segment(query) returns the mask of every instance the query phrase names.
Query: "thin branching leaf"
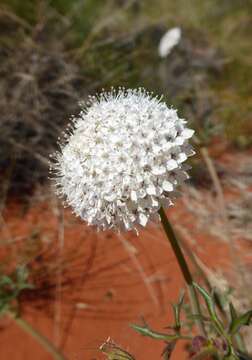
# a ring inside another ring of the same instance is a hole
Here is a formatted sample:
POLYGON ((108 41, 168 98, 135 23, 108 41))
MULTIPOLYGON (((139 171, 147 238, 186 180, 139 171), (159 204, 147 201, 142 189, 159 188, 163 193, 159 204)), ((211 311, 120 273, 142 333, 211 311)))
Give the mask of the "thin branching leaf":
POLYGON ((175 322, 174 330, 179 331, 181 327, 180 317, 181 311, 183 305, 184 299, 184 292, 182 292, 181 296, 180 296, 178 304, 172 304, 174 316, 175 322))
POLYGON ((198 285, 199 284, 194 283, 195 288, 198 290, 204 299, 209 313, 210 317, 215 328, 222 336, 224 332, 224 328, 216 313, 214 301, 212 296, 204 289, 198 285))
POLYGON ((27 268, 24 266, 18 266, 15 270, 10 276, 3 274, 0 275, 0 313, 3 314, 7 310, 8 310, 10 306, 13 306, 13 302, 17 299, 22 290, 27 289, 33 288, 33 285, 28 282, 28 276, 29 274, 27 268))
POLYGON ((249 326, 251 322, 252 316, 252 310, 250 310, 248 311, 242 315, 235 318, 231 322, 229 330, 229 333, 232 335, 236 334, 240 329, 243 326, 249 326))
POLYGON ((229 304, 230 315, 231 319, 231 324, 236 320, 238 316, 233 304, 232 303, 231 301, 229 304))
POLYGON ((144 336, 146 336, 150 337, 154 339, 168 341, 168 342, 171 341, 177 340, 179 336, 177 334, 173 335, 171 335, 154 331, 151 329, 146 325, 142 326, 133 324, 131 324, 131 327, 139 333, 144 336))
POLYGON ((212 319, 216 317, 216 313, 213 300, 210 294, 204 289, 197 284, 195 282, 194 285, 196 288, 200 293, 204 299, 206 303, 209 313, 212 319))

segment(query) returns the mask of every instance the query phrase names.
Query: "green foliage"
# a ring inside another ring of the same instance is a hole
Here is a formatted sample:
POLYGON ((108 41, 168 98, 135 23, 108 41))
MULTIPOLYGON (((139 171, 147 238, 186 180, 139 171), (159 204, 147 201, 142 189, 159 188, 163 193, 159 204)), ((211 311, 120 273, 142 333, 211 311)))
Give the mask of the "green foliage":
POLYGON ((143 336, 147 336, 153 339, 157 340, 161 340, 165 342, 165 347, 162 354, 164 360, 169 360, 178 340, 181 339, 190 339, 190 336, 183 335, 180 331, 182 326, 181 319, 181 312, 183 307, 184 299, 184 293, 182 293, 177 304, 172 304, 173 313, 174 317, 174 324, 167 327, 174 332, 171 334, 163 333, 152 330, 144 321, 144 326, 138 325, 131 325, 131 327, 143 336))
POLYGON ((177 343, 181 339, 190 339, 192 355, 192 359, 203 359, 213 355, 216 359, 235 360, 243 358, 236 343, 236 338, 239 334, 241 327, 250 325, 252 317, 252 309, 240 315, 237 314, 232 304, 230 304, 230 320, 228 324, 220 317, 217 310, 216 297, 194 282, 195 288, 203 298, 206 306, 207 314, 188 314, 188 311, 185 312, 186 317, 195 324, 198 319, 201 319, 206 326, 207 332, 206 337, 199 335, 193 337, 186 333, 187 325, 186 321, 181 321, 181 312, 186 309, 186 304, 184 304, 184 296, 182 295, 179 300, 178 304, 173 305, 174 321, 174 325, 167 327, 173 330, 173 334, 160 333, 151 329, 145 322, 143 326, 137 325, 131 325, 135 330, 142 335, 157 340, 161 340, 165 342, 165 348, 163 353, 164 359, 169 359, 177 343))
POLYGON ((24 289, 30 289, 34 287, 29 283, 28 278, 28 269, 24 266, 20 266, 15 269, 15 271, 9 275, 4 274, 0 274, 0 314, 2 314, 12 306, 14 301, 18 301, 18 297, 24 289))
POLYGON ((230 319, 231 317, 230 323, 226 331, 225 326, 220 319, 217 314, 215 307, 215 301, 214 297, 209 294, 204 288, 195 283, 194 286, 200 293, 204 299, 209 313, 209 317, 210 321, 214 324, 216 331, 220 333, 220 335, 225 336, 228 341, 230 340, 228 336, 232 336, 238 333, 242 326, 249 326, 251 322, 252 314, 252 310, 250 310, 241 315, 237 315, 237 313, 232 303, 229 304, 230 314, 230 319))
POLYGON ((181 312, 184 301, 184 291, 180 296, 178 304, 172 304, 173 312, 175 323, 173 327, 174 330, 179 333, 179 332, 181 328, 181 312))
POLYGON ((173 341, 179 338, 179 335, 176 334, 172 335, 167 334, 158 332, 153 330, 149 328, 146 324, 143 326, 133 324, 130 326, 140 334, 144 336, 147 336, 156 340, 171 341, 173 341))
POLYGON ((235 315, 235 317, 233 312, 232 320, 229 327, 229 331, 228 332, 232 335, 233 335, 237 334, 242 326, 249 326, 251 322, 252 316, 252 310, 250 310, 245 313, 239 316, 235 315))
POLYGON ((204 299, 209 313, 209 318, 211 321, 217 333, 222 336, 226 334, 225 333, 224 327, 222 323, 217 314, 215 307, 215 302, 213 297, 204 289, 197 284, 195 283, 194 285, 195 287, 200 293, 204 299))

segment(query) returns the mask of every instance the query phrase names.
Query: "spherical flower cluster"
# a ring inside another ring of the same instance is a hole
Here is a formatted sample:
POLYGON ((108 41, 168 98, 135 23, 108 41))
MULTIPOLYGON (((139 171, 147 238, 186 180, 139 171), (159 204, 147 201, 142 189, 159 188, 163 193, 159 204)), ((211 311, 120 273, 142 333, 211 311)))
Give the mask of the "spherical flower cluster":
POLYGON ((189 156, 195 153, 187 141, 193 134, 193 130, 186 128, 186 121, 178 117, 176 110, 170 108, 162 101, 140 88, 133 90, 119 89, 93 97, 83 106, 79 115, 73 119, 70 131, 65 134, 65 141, 60 150, 56 155, 53 167, 56 172, 56 182, 58 193, 64 197, 67 204, 73 208, 74 213, 90 224, 95 225, 102 230, 110 228, 128 230, 137 228, 138 224, 145 226, 149 220, 156 216, 160 206, 168 207, 173 204, 173 200, 176 196, 178 186, 184 182, 188 177, 184 163, 189 156))

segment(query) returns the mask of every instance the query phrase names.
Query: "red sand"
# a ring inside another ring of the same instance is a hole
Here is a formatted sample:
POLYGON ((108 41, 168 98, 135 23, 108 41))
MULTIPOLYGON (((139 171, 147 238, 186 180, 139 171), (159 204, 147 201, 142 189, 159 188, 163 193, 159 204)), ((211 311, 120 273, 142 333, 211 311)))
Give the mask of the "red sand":
MULTIPOLYGON (((178 267, 170 247, 161 229, 156 225, 152 225, 140 233, 139 237, 133 234, 127 234, 120 237, 110 232, 99 233, 74 218, 68 210, 64 214, 64 248, 60 248, 58 239, 63 237, 59 225, 60 214, 55 204, 38 203, 22 215, 22 206, 13 203, 4 213, 5 224, 1 233, 2 242, 9 241, 10 246, 1 247, 7 250, 8 257, 26 259, 28 266, 33 268, 31 281, 36 285, 36 289, 23 295, 21 301, 24 317, 62 349, 68 360, 86 360, 105 359, 97 349, 109 336, 119 345, 134 355, 137 360, 150 360, 159 358, 164 344, 148 338, 144 338, 137 334, 129 327, 129 323, 138 323, 142 315, 152 328, 160 331, 172 321, 170 303, 177 301, 183 282, 178 267), (24 248, 24 240, 29 237, 28 245, 24 248), (59 290, 59 279, 63 280, 59 290), (39 255, 34 259, 34 253, 39 255)), ((230 259, 228 245, 221 241, 204 233, 197 233, 195 224, 198 220, 186 211, 179 201, 174 208, 167 213, 176 226, 176 222, 188 229, 188 234, 195 239, 194 251, 208 267, 226 269, 230 267, 230 259)), ((53 359, 31 337, 20 330, 15 323, 5 318, 0 320, 0 360, 46 360, 53 359)), ((179 360, 188 359, 181 342, 171 358, 179 360)))
MULTIPOLYGON (((140 233, 139 237, 133 234, 126 234, 122 239, 111 233, 98 233, 93 229, 74 219, 70 213, 66 211, 65 218, 64 250, 48 250, 48 246, 43 245, 46 249, 38 261, 27 261, 43 274, 43 264, 51 267, 50 276, 52 286, 42 292, 43 300, 38 296, 34 298, 30 295, 23 296, 22 303, 25 318, 45 335, 60 345, 68 359, 75 360, 83 359, 88 360, 105 358, 96 349, 109 336, 118 344, 136 356, 137 360, 159 358, 163 347, 163 343, 139 336, 129 327, 129 323, 140 321, 140 315, 144 317, 152 327, 160 331, 171 322, 170 303, 176 301, 183 283, 175 260, 169 245, 160 229, 154 225, 140 233), (55 295, 55 284, 59 275, 56 265, 63 259, 62 279, 69 279, 68 284, 62 285, 62 291, 57 293, 57 299, 52 299, 55 295), (145 285, 141 274, 143 270, 149 282, 145 285), (127 241, 126 248, 130 243, 132 248, 128 251, 121 241, 127 241), (139 264, 144 268, 139 270, 139 264), (57 318, 54 322, 55 312, 57 318)), ((58 216, 45 204, 39 204, 23 216, 18 206, 10 206, 5 216, 8 223, 8 234, 22 244, 22 237, 31 236, 30 245, 42 242, 54 244, 58 236, 58 216)), ((12 322, 5 319, 2 322, 0 342, 0 359, 22 360, 27 359, 46 360, 51 358, 30 336, 24 333, 12 322)), ((201 235, 197 240, 200 257, 210 266, 228 262, 227 246, 219 241, 201 235)), ((181 211, 180 221, 192 223, 196 220, 185 218, 182 207, 177 203, 176 210, 176 218, 181 211)), ((182 342, 174 354, 175 359, 187 359, 182 342)), ((39 288, 43 288, 42 278, 38 275, 33 279, 39 288)))

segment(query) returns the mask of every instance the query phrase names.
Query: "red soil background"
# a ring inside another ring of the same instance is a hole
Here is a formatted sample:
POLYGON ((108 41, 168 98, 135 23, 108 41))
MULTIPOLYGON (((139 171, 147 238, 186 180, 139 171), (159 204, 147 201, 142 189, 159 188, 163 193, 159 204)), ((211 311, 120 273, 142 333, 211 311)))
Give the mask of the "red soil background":
MULTIPOLYGON (((134 355, 138 360, 145 359, 151 360, 160 358, 164 343, 143 337, 130 328, 129 323, 139 323, 142 316, 152 328, 161 331, 172 322, 171 303, 177 301, 183 281, 170 246, 159 225, 153 224, 146 229, 140 232, 139 236, 131 233, 118 236, 111 232, 97 233, 95 229, 87 226, 72 215, 69 210, 64 210, 64 228, 60 207, 47 201, 34 204, 28 210, 16 202, 9 205, 3 213, 4 222, 1 233, 1 238, 6 241, 4 248, 8 250, 3 256, 13 259, 25 258, 32 274, 31 281, 36 285, 35 290, 24 292, 20 300, 24 318, 61 348, 68 360, 93 360, 106 358, 98 350, 99 346, 110 336, 117 344, 134 355), (23 241, 29 237, 27 250, 23 250, 23 241), (60 247, 60 241, 65 243, 60 247), (34 251, 37 255, 34 260, 34 251)), ((167 212, 176 227, 178 223, 184 227, 195 241, 194 245, 190 244, 193 250, 208 267, 228 269, 231 264, 228 245, 202 231, 198 233, 195 226, 197 218, 186 211, 180 200, 175 207, 167 212)), ((36 341, 17 327, 13 321, 2 317, 0 321, 0 360, 47 360, 52 359, 36 341)), ((184 351, 185 343, 180 343, 176 348, 172 358, 180 360, 187 359, 189 355, 184 351)), ((248 262, 250 246, 241 240, 243 259, 248 262)))

